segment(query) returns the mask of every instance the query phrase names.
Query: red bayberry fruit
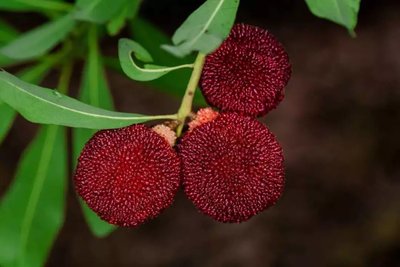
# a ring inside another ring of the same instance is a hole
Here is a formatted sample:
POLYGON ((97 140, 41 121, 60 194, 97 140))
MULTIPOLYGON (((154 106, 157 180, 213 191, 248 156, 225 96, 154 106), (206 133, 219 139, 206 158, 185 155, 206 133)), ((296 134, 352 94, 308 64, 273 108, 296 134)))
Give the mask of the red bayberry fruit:
POLYGON ((188 197, 201 212, 221 222, 242 222, 257 214, 275 203, 282 193, 284 185, 284 171, 282 150, 274 136, 267 127, 253 118, 233 113, 223 113, 214 120, 196 128, 184 136, 178 150, 182 160, 183 186, 188 197))
POLYGON ((291 73, 291 68, 287 54, 282 46, 271 33, 259 27, 243 24, 236 24, 232 29, 228 37, 216 51, 207 56, 203 70, 200 83, 202 92, 209 104, 219 108, 223 111, 231 111, 254 116, 260 116, 275 108, 284 97, 283 90, 289 80, 291 73))
POLYGON ((98 131, 88 142, 79 157, 78 164, 74 178, 76 190, 87 204, 93 210, 105 221, 121 226, 136 226, 151 218, 157 216, 160 212, 171 204, 179 186, 180 180, 180 160, 176 153, 167 141, 151 129, 143 125, 133 125, 125 128, 98 131))

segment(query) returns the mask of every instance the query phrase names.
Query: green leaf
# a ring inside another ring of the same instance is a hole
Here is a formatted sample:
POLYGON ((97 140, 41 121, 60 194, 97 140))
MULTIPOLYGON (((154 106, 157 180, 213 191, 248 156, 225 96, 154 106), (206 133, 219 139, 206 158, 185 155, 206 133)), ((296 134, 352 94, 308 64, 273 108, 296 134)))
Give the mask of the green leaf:
POLYGON ((143 1, 144 0, 129 0, 126 6, 126 8, 128 11, 126 17, 128 19, 132 19, 136 17, 139 11, 141 5, 143 1))
POLYGON ((126 20, 135 17, 138 12, 140 5, 141 1, 139 0, 131 0, 124 6, 120 12, 108 22, 107 26, 107 30, 110 35, 113 36, 117 35, 120 31, 125 25, 126 20))
POLYGON ((48 73, 51 69, 53 65, 55 62, 52 60, 47 60, 30 67, 27 68, 18 73, 17 76, 22 80, 28 83, 37 84, 41 83, 44 78, 48 73))
POLYGON ((38 27, 22 35, 4 47, 0 49, 0 54, 4 54, 3 55, 13 59, 29 59, 34 58, 40 56, 44 54, 58 44, 74 27, 75 23, 71 15, 67 15, 59 19, 38 27))
POLYGON ((85 219, 87 223, 90 227, 92 233, 96 236, 100 238, 106 237, 107 236, 113 232, 117 227, 106 222, 100 219, 97 214, 90 209, 87 205, 86 203, 81 200, 80 199, 81 208, 85 217, 85 219))
POLYGON ((204 54, 209 54, 219 47, 222 42, 228 35, 232 27, 235 20, 236 14, 239 4, 239 0, 208 0, 191 14, 179 28, 177 29, 172 38, 174 46, 168 45, 163 45, 163 48, 175 55, 181 57, 186 55, 194 51, 199 51, 204 54))
POLYGON ((1 143, 8 132, 13 122, 16 115, 16 113, 13 109, 3 102, 0 101, 0 117, 1 115, 0 124, 0 143, 1 143))
POLYGON ((141 81, 147 81, 156 79, 174 70, 185 68, 191 68, 194 66, 192 64, 188 64, 172 67, 168 67, 149 64, 146 64, 142 67, 138 66, 133 60, 131 56, 132 52, 135 56, 135 57, 145 63, 152 62, 153 60, 150 54, 138 43, 128 39, 123 38, 119 40, 119 58, 122 69, 128 77, 134 80, 141 81))
POLYGON ((75 19, 82 20, 102 24, 108 21, 117 15, 122 9, 128 0, 111 0, 113 1, 107 0, 78 0, 76 4, 77 10, 75 13, 75 19))
POLYGON ((106 27, 109 35, 114 36, 118 34, 125 25, 127 13, 129 10, 126 8, 124 8, 120 13, 108 22, 106 27))
POLYGON ((15 11, 30 11, 31 9, 31 5, 30 7, 29 3, 24 3, 23 1, 13 0, 2 0, 4 1, 0 1, 0 10, 15 11))
POLYGON ((347 28, 351 34, 354 34, 354 30, 356 26, 357 22, 357 18, 360 4, 360 0, 326 0, 322 1, 318 0, 305 0, 310 10, 314 15, 318 17, 327 19, 343 26, 347 28))
POLYGON ((11 66, 17 63, 18 63, 18 61, 14 59, 12 59, 3 55, 0 52, 0 66, 1 68, 11 66))
MULTIPOLYGON (((97 43, 97 40, 95 28, 93 28, 89 33, 89 52, 83 74, 83 78, 82 80, 79 99, 88 104, 98 107, 112 110, 113 108, 112 97, 108 88, 106 78, 101 60, 97 43)), ((83 201, 80 201, 83 213, 87 223, 93 234, 99 237, 104 237, 111 233, 116 227, 102 220, 90 209, 87 206, 83 201)), ((77 162, 79 155, 87 141, 92 137, 95 132, 94 130, 77 128, 72 131, 73 137, 73 162, 77 162)))
MULTIPOLYGON (((0 19, 0 47, 16 38, 19 34, 16 30, 7 23, 4 21, 0 19)), ((12 59, 1 54, 0 55, 0 67, 6 67, 16 63, 17 61, 14 59, 12 59)))
POLYGON ((19 34, 20 33, 6 22, 0 19, 0 44, 6 43, 11 41, 16 38, 19 34))
POLYGON ((131 33, 134 40, 141 44, 152 56, 154 60, 160 64, 165 64, 180 65, 189 63, 194 62, 196 56, 190 55, 183 58, 178 58, 172 55, 163 49, 160 48, 162 44, 169 41, 170 37, 159 29, 157 26, 146 20, 137 16, 130 24, 131 33))
MULTIPOLYGON (((21 79, 27 82, 34 83, 40 83, 49 70, 51 66, 50 62, 45 62, 29 68, 25 70, 18 74, 21 79)), ((1 101, 0 102, 0 114, 1 118, 0 123, 0 145, 3 139, 8 132, 13 122, 17 112, 8 105, 1 101)))
POLYGON ((70 9, 72 7, 68 4, 58 0, 7 0, 4 0, 0 1, 0 10, 4 10, 17 12, 38 11, 50 10, 57 11, 65 11, 70 9))
MULTIPOLYGON (((132 37, 139 42, 152 56, 157 63, 164 64, 179 65, 186 64, 189 62, 194 62, 195 58, 191 55, 184 58, 179 58, 172 55, 165 50, 161 49, 161 45, 169 41, 169 37, 152 24, 145 20, 137 17, 131 24, 132 37)), ((158 79, 146 82, 146 84, 168 94, 181 98, 184 96, 185 90, 191 74, 192 69, 181 69, 169 73, 166 75, 158 79)), ((202 95, 197 89, 194 98, 194 104, 200 106, 205 106, 206 103, 202 95)))
POLYGON ((24 82, 16 77, 4 71, 0 71, 0 99, 15 109, 28 120, 37 123, 62 125, 72 127, 98 129, 117 128, 127 126, 131 124, 144 122, 146 121, 160 119, 176 119, 176 115, 170 115, 148 116, 118 112, 114 112, 94 107, 86 104, 50 89, 37 86, 24 82))
POLYGON ((41 129, 31 145, 27 149, 23 155, 14 180, 0 205, 0 266, 4 267, 25 266, 35 267, 44 266, 49 251, 64 221, 65 197, 67 175, 65 133, 61 127, 55 126, 46 126, 41 129))

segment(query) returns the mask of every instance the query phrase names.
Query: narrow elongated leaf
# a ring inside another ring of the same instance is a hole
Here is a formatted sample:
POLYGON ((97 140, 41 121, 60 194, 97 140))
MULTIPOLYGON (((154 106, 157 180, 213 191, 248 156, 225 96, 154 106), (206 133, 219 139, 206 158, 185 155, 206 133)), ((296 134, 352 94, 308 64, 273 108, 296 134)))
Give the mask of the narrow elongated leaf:
POLYGON ((0 19, 0 44, 6 43, 11 41, 16 38, 19 34, 18 31, 11 26, 6 22, 0 19))
POLYGON ((126 8, 123 8, 119 14, 110 20, 107 24, 106 28, 109 35, 114 36, 118 34, 125 25, 127 14, 129 11, 129 9, 125 7, 126 8))
MULTIPOLYGON (((10 42, 18 36, 18 32, 4 21, 0 19, 0 47, 10 42)), ((0 53, 0 67, 5 67, 16 63, 17 61, 18 60, 12 59, 0 53)))
POLYGON ((191 68, 193 64, 188 64, 172 67, 168 67, 156 65, 148 64, 144 64, 144 67, 138 66, 131 57, 132 53, 136 56, 135 57, 145 63, 152 62, 153 60, 150 54, 140 45, 138 43, 128 39, 123 38, 119 40, 119 58, 122 69, 125 73, 127 75, 131 78, 138 81, 147 81, 156 79, 174 70, 185 68, 191 68))
POLYGON ((53 48, 56 45, 71 31, 75 24, 75 22, 72 17, 72 15, 67 15, 54 21, 38 27, 22 35, 4 47, 0 49, 0 54, 15 59, 29 59, 37 57, 42 55, 53 48))
POLYGON ((116 14, 109 22, 107 25, 107 30, 109 34, 113 36, 119 33, 120 31, 125 25, 126 20, 134 17, 137 15, 141 2, 140 0, 130 0, 123 6, 121 11, 116 14))
MULTIPOLYGON (((109 91, 98 48, 95 31, 92 31, 89 37, 89 53, 87 59, 80 90, 80 100, 88 104, 98 107, 108 109, 113 109, 112 97, 109 91)), ((103 237, 112 232, 115 228, 114 226, 102 220, 90 209, 87 206, 82 200, 81 203, 81 207, 87 223, 93 234, 99 237, 103 237)), ((85 144, 92 136, 95 132, 94 130, 77 128, 73 130, 73 161, 77 162, 79 155, 85 144)))
POLYGON ((5 267, 24 266, 37 267, 44 266, 47 255, 64 220, 65 194, 67 170, 66 163, 66 157, 65 134, 63 128, 56 126, 46 126, 41 129, 33 142, 23 154, 15 179, 0 205, 0 266, 5 267))
POLYGON ((239 0, 208 0, 191 14, 179 28, 175 32, 172 39, 174 46, 166 45, 162 47, 174 55, 182 57, 194 51, 199 51, 204 54, 208 54, 215 50, 223 41, 227 37, 234 22, 239 4, 239 0))
POLYGON ((17 63, 18 61, 14 59, 12 59, 3 55, 0 52, 0 66, 1 68, 11 66, 17 63))
MULTIPOLYGON (((44 62, 21 72, 18 75, 21 79, 27 82, 34 83, 40 83, 49 70, 51 66, 51 62, 44 62)), ((0 100, 0 144, 10 128, 13 122, 16 115, 16 111, 6 104, 0 100)))
POLYGON ((161 45, 169 41, 170 37, 161 30, 158 27, 147 20, 140 17, 136 17, 130 24, 130 28, 133 39, 139 43, 151 54, 154 61, 160 64, 164 65, 168 64, 175 65, 181 65, 189 63, 193 63, 195 60, 195 56, 191 55, 183 58, 178 58, 161 48, 161 45))
POLYGON ((357 23, 357 18, 360 4, 360 0, 326 0, 322 1, 318 0, 305 0, 310 10, 314 15, 318 17, 327 19, 341 25, 345 27, 353 34, 357 23))
POLYGON ((129 0, 111 0, 113 1, 107 0, 78 0, 77 5, 78 9, 75 13, 75 18, 81 20, 93 22, 98 23, 104 23, 108 21, 114 17, 123 9, 124 5, 126 5, 129 0))
POLYGON ((0 143, 1 143, 8 132, 16 115, 16 113, 13 109, 3 102, 0 101, 0 143))
POLYGON ((20 2, 17 0, 3 0, 1 1, 0 2, 0 10, 15 11, 27 11, 31 9, 31 8, 28 3, 20 2))
POLYGON ((38 11, 52 10, 55 11, 63 11, 68 10, 70 9, 70 5, 59 0, 5 0, 1 0, 0 3, 0 10, 4 10, 17 12, 38 11))
POLYGON ((75 4, 79 9, 83 9, 87 8, 88 9, 90 5, 97 5, 99 1, 95 0, 97 1, 89 0, 75 0, 76 4, 75 4))
POLYGON ((117 227, 106 222, 100 219, 99 216, 88 207, 87 204, 80 199, 79 201, 87 224, 90 228, 91 232, 96 236, 100 238, 106 237, 107 236, 113 232, 117 227))
POLYGON ((126 6, 126 7, 128 11, 126 17, 128 19, 132 19, 136 17, 137 17, 140 8, 142 3, 143 3, 143 0, 129 0, 126 6))
MULTIPOLYGON (((152 56, 157 63, 162 64, 181 65, 194 62, 195 58, 192 56, 188 56, 184 58, 179 58, 172 55, 165 50, 161 49, 161 45, 169 41, 169 37, 149 22, 140 18, 136 18, 131 24, 132 37, 139 42, 152 56)), ((183 97, 188 81, 189 81, 192 69, 186 69, 182 69, 171 72, 166 75, 155 80, 144 83, 165 93, 181 98, 183 97)), ((197 89, 194 98, 194 105, 203 106, 206 104, 202 94, 197 89)))
POLYGON ((176 115, 146 116, 138 114, 133 114, 118 112, 114 112, 94 107, 83 103, 77 100, 57 92, 57 91, 37 86, 24 82, 16 77, 4 71, 0 71, 0 99, 15 109, 28 120, 36 123, 51 124, 83 128, 98 129, 117 128, 136 123, 159 119, 175 119, 176 115))

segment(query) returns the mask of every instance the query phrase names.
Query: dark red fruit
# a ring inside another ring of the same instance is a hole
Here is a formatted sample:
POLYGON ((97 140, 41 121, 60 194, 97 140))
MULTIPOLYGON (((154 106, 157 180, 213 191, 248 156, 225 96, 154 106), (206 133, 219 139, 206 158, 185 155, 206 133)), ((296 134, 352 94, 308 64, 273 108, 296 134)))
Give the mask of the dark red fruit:
POLYGON ((283 90, 289 80, 291 73, 291 67, 289 61, 288 56, 283 47, 271 33, 259 27, 243 24, 236 24, 232 29, 228 37, 216 51, 206 57, 205 65, 204 66, 200 83, 202 92, 209 104, 221 109, 223 111, 232 111, 254 116, 260 116, 275 108, 284 97, 283 90))
POLYGON ((214 120, 196 128, 184 136, 179 147, 179 153, 182 160, 183 182, 184 190, 188 197, 201 212, 221 222, 242 222, 257 214, 275 203, 282 193, 284 185, 284 171, 282 150, 274 136, 267 127, 253 118, 232 113, 226 113, 220 115, 214 120))
POLYGON ((156 217, 160 212, 171 204, 179 186, 180 180, 180 161, 177 155, 168 142, 154 131, 143 125, 134 125, 124 128, 99 131, 88 141, 79 158, 76 172, 74 177, 76 190, 91 209, 107 222, 121 226, 136 226, 151 218, 156 217))

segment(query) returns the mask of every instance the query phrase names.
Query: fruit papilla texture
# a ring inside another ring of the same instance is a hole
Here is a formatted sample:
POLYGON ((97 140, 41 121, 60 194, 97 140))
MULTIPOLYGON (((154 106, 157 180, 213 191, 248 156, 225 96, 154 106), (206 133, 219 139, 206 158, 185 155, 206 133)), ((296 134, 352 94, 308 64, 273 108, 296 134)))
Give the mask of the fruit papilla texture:
POLYGON ((236 24, 232 29, 228 37, 217 50, 207 56, 200 81, 200 87, 208 103, 224 111, 231 111, 254 116, 260 116, 275 108, 284 97, 283 90, 289 80, 291 73, 291 66, 289 62, 288 56, 283 47, 271 33, 264 29, 254 26, 243 24, 236 24))
POLYGON ((104 220, 110 223, 121 226, 136 226, 151 218, 157 216, 160 212, 171 204, 179 186, 180 180, 180 161, 176 153, 166 140, 150 129, 143 125, 133 125, 125 128, 99 131, 87 142, 79 158, 74 178, 76 190, 90 208, 94 211, 104 220))
POLYGON ((195 116, 195 118, 188 124, 189 128, 189 131, 191 131, 197 127, 203 124, 211 121, 215 119, 219 114, 218 112, 209 107, 205 107, 207 108, 203 108, 199 109, 195 116))
POLYGON ((183 184, 185 193, 198 209, 205 214, 221 222, 243 222, 274 204, 281 195, 284 187, 284 171, 282 150, 274 136, 267 127, 253 118, 233 113, 223 113, 211 122, 206 123, 196 128, 184 136, 179 146, 179 151, 182 161, 183 184))

